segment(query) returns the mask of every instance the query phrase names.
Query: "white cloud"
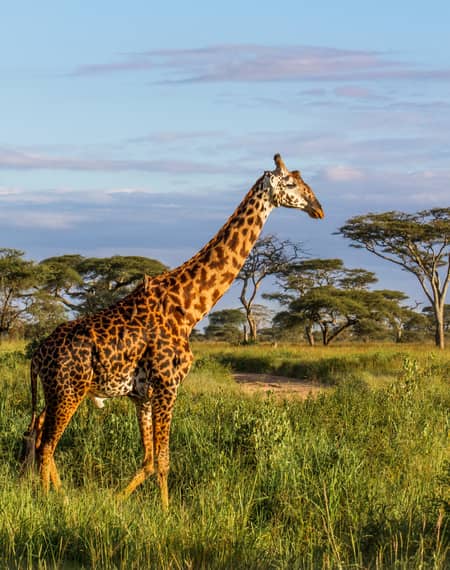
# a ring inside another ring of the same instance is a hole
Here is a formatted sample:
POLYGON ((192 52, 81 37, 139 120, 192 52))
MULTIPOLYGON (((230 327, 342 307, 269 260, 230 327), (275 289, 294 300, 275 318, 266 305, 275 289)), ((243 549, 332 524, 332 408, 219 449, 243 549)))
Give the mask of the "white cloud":
POLYGON ((0 197, 13 196, 17 196, 20 192, 18 189, 5 187, 0 187, 0 197))
POLYGON ((365 178, 365 174, 362 170, 352 167, 340 165, 331 167, 325 169, 324 173, 326 178, 331 181, 336 182, 346 182, 350 181, 352 182, 362 180, 365 178))
POLYGON ((120 194, 124 194, 128 195, 133 194, 152 194, 152 190, 147 190, 135 188, 129 187, 131 188, 120 188, 107 190, 106 189, 105 194, 109 195, 120 194))
POLYGON ((0 220, 6 225, 29 229, 38 229, 61 230, 72 228, 81 222, 85 221, 86 217, 79 214, 51 212, 52 211, 26 212, 22 212, 16 211, 13 218, 9 212, 0 212, 0 220))

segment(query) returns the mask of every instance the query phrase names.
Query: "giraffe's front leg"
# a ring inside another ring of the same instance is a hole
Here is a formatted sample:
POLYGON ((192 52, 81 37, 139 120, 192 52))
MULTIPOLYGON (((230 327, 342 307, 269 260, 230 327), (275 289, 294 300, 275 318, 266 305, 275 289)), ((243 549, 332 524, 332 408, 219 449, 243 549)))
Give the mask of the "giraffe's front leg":
POLYGON ((156 470, 160 489, 163 509, 168 510, 168 488, 167 481, 169 469, 169 446, 170 428, 174 404, 176 399, 178 385, 187 373, 192 359, 192 354, 188 349, 183 352, 182 359, 178 353, 171 358, 167 355, 167 350, 162 352, 162 356, 158 358, 154 357, 151 363, 151 382, 149 381, 145 400, 139 400, 135 402, 137 406, 141 435, 144 448, 144 460, 142 465, 122 494, 123 497, 127 497, 150 475, 156 470))
POLYGON ((152 401, 151 398, 145 401, 139 400, 135 402, 137 410, 139 427, 144 451, 144 456, 141 468, 136 473, 131 481, 120 495, 124 498, 128 497, 144 480, 155 472, 154 461, 154 441, 153 434, 152 411, 152 401))

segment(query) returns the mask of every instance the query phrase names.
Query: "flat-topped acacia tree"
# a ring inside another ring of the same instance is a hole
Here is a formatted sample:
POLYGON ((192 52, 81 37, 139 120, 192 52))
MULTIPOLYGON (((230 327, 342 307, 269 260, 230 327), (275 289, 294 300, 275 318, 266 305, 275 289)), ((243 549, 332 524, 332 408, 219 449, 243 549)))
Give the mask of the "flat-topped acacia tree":
POLYGON ((444 313, 445 302, 450 280, 450 208, 433 208, 411 214, 395 211, 380 213, 371 213, 350 218, 337 232, 352 241, 351 246, 365 249, 381 258, 394 263, 417 278, 426 297, 432 308, 435 324, 435 344, 443 350, 445 343, 444 313))

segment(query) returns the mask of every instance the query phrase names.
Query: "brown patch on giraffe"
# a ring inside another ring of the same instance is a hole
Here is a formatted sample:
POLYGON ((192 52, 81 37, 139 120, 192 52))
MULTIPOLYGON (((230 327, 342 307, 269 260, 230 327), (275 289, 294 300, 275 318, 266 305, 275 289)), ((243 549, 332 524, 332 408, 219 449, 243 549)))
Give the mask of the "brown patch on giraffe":
POLYGON ((228 271, 223 274, 221 282, 222 285, 228 283, 233 280, 235 276, 234 272, 228 271))
POLYGON ((257 237, 257 233, 253 230, 251 230, 250 233, 250 241, 256 241, 257 237))
POLYGON ((235 269, 240 270, 240 269, 242 265, 242 261, 238 259, 239 258, 233 256, 231 259, 231 264, 234 270, 235 269))
POLYGON ((209 279, 205 280, 204 285, 205 289, 210 290, 215 284, 217 280, 217 279, 216 275, 212 274, 209 279))
POLYGON ((232 235, 232 236, 227 245, 231 251, 235 251, 240 241, 239 234, 237 230, 235 230, 232 235))
POLYGON ((245 243, 243 243, 240 250, 239 255, 240 253, 241 258, 246 256, 249 250, 249 248, 247 248, 245 243))

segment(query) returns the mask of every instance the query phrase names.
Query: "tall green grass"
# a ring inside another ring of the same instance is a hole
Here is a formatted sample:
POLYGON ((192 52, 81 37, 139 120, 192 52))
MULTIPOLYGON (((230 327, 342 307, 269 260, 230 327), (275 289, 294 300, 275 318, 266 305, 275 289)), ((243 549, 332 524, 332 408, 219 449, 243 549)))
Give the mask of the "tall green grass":
POLYGON ((0 568, 174 568, 324 569, 345 568, 435 568, 444 570, 450 566, 450 393, 444 360, 411 352, 403 358, 394 381, 374 391, 352 371, 347 382, 341 377, 334 391, 305 401, 264 396, 243 396, 233 382, 228 367, 204 353, 178 396, 171 435, 170 512, 163 514, 155 481, 149 481, 125 502, 117 500, 117 493, 130 478, 142 458, 133 406, 124 400, 110 401, 102 412, 88 402, 82 405, 69 426, 57 450, 56 459, 66 492, 65 498, 53 493, 44 498, 35 479, 18 479, 18 456, 21 436, 29 420, 28 376, 25 358, 18 351, 0 354, 0 448, 3 460, 0 465, 0 568))

